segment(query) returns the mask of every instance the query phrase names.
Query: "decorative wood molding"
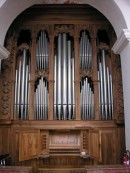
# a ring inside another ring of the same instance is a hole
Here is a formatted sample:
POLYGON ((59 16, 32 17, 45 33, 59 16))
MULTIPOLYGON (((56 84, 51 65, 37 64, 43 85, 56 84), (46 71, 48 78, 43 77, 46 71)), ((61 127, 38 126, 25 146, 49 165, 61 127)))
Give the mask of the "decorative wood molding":
POLYGON ((117 39, 113 47, 112 46, 112 50, 115 52, 113 53, 120 54, 126 46, 130 41, 130 29, 123 29, 122 33, 120 35, 117 39))
POLYGON ((9 57, 10 53, 7 49, 0 45, 0 59, 7 59, 9 57))
POLYGON ((85 69, 80 69, 80 79, 83 77, 87 76, 88 77, 92 78, 92 70, 90 69, 91 70, 85 69))
POLYGON ((47 79, 48 81, 49 76, 49 72, 44 70, 39 70, 35 72, 36 76, 36 78, 41 77, 43 77, 47 79))
POLYGON ((117 114, 115 115, 117 115, 116 119, 117 123, 121 123, 120 122, 122 123, 124 120, 124 108, 123 104, 124 106, 123 93, 122 80, 121 67, 121 63, 120 58, 117 54, 114 59, 115 61, 114 60, 115 72, 116 72, 115 77, 116 83, 115 81, 116 93, 115 91, 116 95, 116 103, 117 101, 116 105, 117 103, 116 108, 117 114))
POLYGON ((18 50, 22 51, 24 49, 28 50, 29 49, 30 49, 29 45, 26 43, 22 43, 18 48, 18 50))
POLYGON ((69 25, 67 24, 56 24, 54 27, 54 28, 56 35, 59 33, 64 33, 62 32, 68 33, 72 36, 74 33, 74 25, 70 24, 69 25))
POLYGON ((98 49, 102 49, 100 50, 104 49, 108 51, 110 50, 110 46, 105 43, 101 42, 99 46, 98 45, 98 49))
POLYGON ((36 38, 37 36, 37 34, 42 30, 46 30, 48 33, 49 28, 50 28, 48 24, 40 24, 42 25, 39 24, 37 25, 34 26, 34 31, 36 38))

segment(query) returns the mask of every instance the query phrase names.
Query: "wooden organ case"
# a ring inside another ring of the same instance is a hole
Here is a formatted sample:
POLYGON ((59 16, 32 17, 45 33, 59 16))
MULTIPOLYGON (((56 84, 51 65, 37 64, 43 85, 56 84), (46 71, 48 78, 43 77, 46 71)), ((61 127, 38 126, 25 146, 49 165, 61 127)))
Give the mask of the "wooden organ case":
POLYGON ((13 165, 25 165, 32 166, 35 173, 40 168, 53 168, 84 167, 85 165, 102 164, 118 164, 122 163, 123 153, 125 149, 123 101, 120 56, 114 54, 111 49, 116 39, 114 31, 110 23, 100 12, 88 5, 67 5, 36 5, 31 7, 18 16, 8 30, 5 40, 5 48, 10 51, 10 57, 6 60, 2 60, 2 67, 0 77, 0 106, 0 140, 1 144, 0 149, 1 154, 10 153, 13 165))

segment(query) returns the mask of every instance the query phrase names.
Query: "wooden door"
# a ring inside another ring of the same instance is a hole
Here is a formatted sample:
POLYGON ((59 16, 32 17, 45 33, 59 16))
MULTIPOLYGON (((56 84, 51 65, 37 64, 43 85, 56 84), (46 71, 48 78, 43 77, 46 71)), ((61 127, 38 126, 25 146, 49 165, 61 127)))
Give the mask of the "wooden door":
POLYGON ((119 139, 116 139, 116 133, 115 128, 101 128, 99 129, 91 129, 89 135, 89 151, 90 157, 91 157, 97 161, 103 164, 116 164, 116 157, 117 159, 116 152, 116 141, 119 139))
POLYGON ((102 161, 101 152, 101 133, 100 135, 101 132, 97 129, 90 129, 89 136, 89 154, 91 158, 92 156, 92 158, 101 162, 102 161))
POLYGON ((102 156, 101 154, 102 159, 100 160, 102 160, 102 164, 116 164, 116 142, 118 139, 116 137, 116 133, 115 128, 104 128, 106 129, 102 129, 101 132, 101 150, 102 156))
POLYGON ((19 161, 27 160, 38 157, 40 148, 39 141, 40 131, 36 130, 28 130, 24 131, 20 131, 19 134, 19 161))

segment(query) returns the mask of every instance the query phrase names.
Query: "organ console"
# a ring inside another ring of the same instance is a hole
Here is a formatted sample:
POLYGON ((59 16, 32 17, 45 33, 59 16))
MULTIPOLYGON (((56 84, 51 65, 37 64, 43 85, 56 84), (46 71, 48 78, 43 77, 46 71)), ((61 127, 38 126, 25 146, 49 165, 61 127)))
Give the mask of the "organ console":
POLYGON ((88 5, 62 5, 35 5, 26 10, 16 18, 8 30, 5 40, 5 48, 11 52, 9 60, 2 60, 2 67, 0 77, 1 92, 0 123, 0 137, 2 142, 0 148, 1 154, 10 153, 13 165, 23 165, 32 166, 34 173, 38 168, 67 167, 84 167, 85 165, 102 164, 119 164, 121 162, 125 148, 124 123, 122 86, 120 58, 119 55, 114 55, 111 49, 116 39, 114 30, 109 22, 100 12, 88 5), (4 139, 6 134, 7 140, 4 139))

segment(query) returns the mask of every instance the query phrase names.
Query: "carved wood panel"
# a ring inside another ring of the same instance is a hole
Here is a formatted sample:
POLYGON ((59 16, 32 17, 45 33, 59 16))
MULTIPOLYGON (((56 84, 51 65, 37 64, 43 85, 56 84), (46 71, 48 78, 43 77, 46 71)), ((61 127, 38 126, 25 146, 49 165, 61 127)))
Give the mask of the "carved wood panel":
POLYGON ((40 151, 42 155, 43 154, 48 154, 49 150, 49 132, 47 131, 41 131, 40 136, 41 140, 40 138, 41 148, 40 150, 42 151, 40 151))
POLYGON ((77 131, 58 131, 60 132, 56 131, 52 131, 51 133, 50 131, 50 139, 49 144, 50 148, 54 148, 52 147, 57 148, 79 148, 80 146, 80 133, 77 131))

